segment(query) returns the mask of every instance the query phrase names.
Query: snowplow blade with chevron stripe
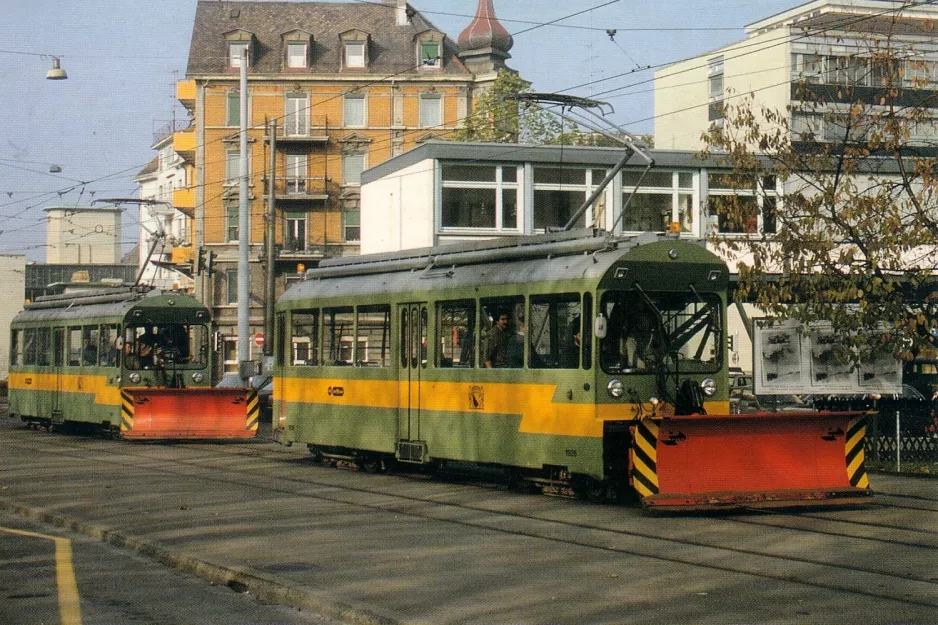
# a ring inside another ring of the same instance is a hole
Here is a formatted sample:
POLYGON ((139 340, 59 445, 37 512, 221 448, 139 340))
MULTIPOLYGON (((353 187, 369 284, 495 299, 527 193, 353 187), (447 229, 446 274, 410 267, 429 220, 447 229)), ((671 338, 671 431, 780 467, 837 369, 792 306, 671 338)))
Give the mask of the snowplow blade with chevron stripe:
POLYGON ((124 439, 227 439, 256 437, 259 418, 259 407, 256 390, 240 388, 142 388, 126 388, 121 391, 121 417, 120 434, 124 439))
POLYGON ((871 502, 871 493, 864 463, 865 414, 854 412, 788 412, 735 415, 694 415, 643 419, 634 426, 630 456, 630 479, 644 506, 655 509, 674 510, 852 505, 871 502))

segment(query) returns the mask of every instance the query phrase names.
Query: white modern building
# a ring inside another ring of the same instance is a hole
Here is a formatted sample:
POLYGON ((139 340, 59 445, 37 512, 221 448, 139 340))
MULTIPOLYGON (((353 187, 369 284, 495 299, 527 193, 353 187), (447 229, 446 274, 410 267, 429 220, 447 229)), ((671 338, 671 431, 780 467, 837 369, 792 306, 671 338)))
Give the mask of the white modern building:
POLYGON ((119 264, 121 259, 122 215, 124 209, 118 207, 50 206, 43 210, 47 213, 46 260, 47 264, 119 264))
MULTIPOLYGON (((938 18, 938 4, 889 0, 813 0, 746 26, 746 39, 671 65, 655 73, 655 146, 662 149, 700 150, 704 144, 700 136, 713 125, 722 125, 724 106, 754 96, 754 107, 763 106, 787 116, 795 142, 801 132, 811 131, 819 140, 843 140, 846 130, 837 120, 855 101, 871 105, 874 112, 879 105, 934 108, 938 118, 938 31, 934 26, 938 18)), ((912 125, 911 145, 934 139, 938 133, 933 122, 912 125)))
POLYGON ((0 255, 0 282, 8 296, 0 302, 0 380, 6 380, 9 370, 9 361, 8 357, 10 345, 10 335, 9 328, 13 317, 23 309, 25 288, 26 260, 24 255, 0 255))
POLYGON ((177 124, 173 123, 167 128, 156 133, 153 149, 157 150, 157 156, 133 178, 139 186, 139 198, 144 201, 139 208, 138 265, 142 270, 140 282, 162 289, 181 289, 190 291, 194 289, 193 277, 178 269, 185 264, 179 258, 192 259, 192 219, 174 206, 175 192, 187 189, 189 169, 184 160, 174 149, 174 134, 177 124))

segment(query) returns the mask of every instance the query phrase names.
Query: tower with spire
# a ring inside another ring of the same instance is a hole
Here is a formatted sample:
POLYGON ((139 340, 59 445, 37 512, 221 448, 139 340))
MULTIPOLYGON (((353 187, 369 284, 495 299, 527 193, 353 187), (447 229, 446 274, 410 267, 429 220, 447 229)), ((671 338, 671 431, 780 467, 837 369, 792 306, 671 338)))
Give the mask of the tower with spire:
POLYGON ((493 0, 479 0, 475 17, 469 25, 458 37, 460 51, 458 56, 470 72, 476 75, 494 74, 503 69, 508 69, 504 62, 510 57, 509 52, 513 45, 513 38, 498 20, 494 9, 493 0))

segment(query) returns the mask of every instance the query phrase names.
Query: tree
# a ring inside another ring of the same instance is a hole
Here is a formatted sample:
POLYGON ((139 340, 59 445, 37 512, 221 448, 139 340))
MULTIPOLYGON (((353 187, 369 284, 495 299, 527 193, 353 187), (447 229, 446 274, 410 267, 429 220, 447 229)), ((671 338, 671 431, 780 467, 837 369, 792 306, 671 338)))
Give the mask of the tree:
POLYGON ((561 126, 557 118, 544 111, 532 102, 519 101, 516 96, 521 93, 531 92, 530 84, 520 78, 517 73, 501 69, 492 85, 474 101, 472 113, 465 119, 463 127, 456 133, 455 138, 460 141, 479 141, 503 143, 543 143, 548 142, 561 134, 561 126))
POLYGON ((782 201, 764 203, 761 231, 753 232, 755 205, 740 194, 708 209, 728 229, 749 234, 732 238, 714 234, 711 241, 728 257, 738 260, 739 294, 774 316, 792 318, 807 323, 826 319, 842 342, 857 348, 862 357, 885 345, 906 358, 933 344, 938 333, 938 250, 938 130, 933 119, 938 104, 937 63, 899 46, 888 33, 865 38, 863 49, 848 56, 817 55, 817 67, 805 67, 796 86, 798 96, 784 112, 756 105, 756 94, 726 98, 722 125, 713 125, 704 135, 705 155, 731 165, 733 186, 758 193, 778 182, 783 190, 782 201))

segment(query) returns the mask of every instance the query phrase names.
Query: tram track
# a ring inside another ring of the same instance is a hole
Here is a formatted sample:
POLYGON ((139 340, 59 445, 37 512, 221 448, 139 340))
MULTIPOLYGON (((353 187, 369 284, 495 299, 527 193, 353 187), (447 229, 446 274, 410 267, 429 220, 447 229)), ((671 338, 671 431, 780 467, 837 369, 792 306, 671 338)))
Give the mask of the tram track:
MULTIPOLYGON (((540 514, 498 510, 491 506, 441 500, 437 497, 407 495, 380 488, 345 484, 340 480, 283 475, 282 466, 302 467, 312 461, 295 456, 291 459, 255 445, 183 444, 155 447, 148 445, 116 445, 105 461, 96 456, 105 449, 92 440, 93 446, 69 443, 58 437, 53 445, 42 442, 7 442, 36 454, 48 453, 53 446, 58 454, 82 459, 94 454, 96 460, 123 467, 133 467, 170 475, 198 476, 213 483, 263 489, 266 493, 320 500, 378 511, 487 529, 494 532, 619 555, 630 555, 671 563, 759 577, 920 606, 938 607, 938 578, 803 556, 798 556, 658 533, 554 518, 540 514), (234 458, 249 458, 257 462, 272 464, 270 469, 242 463, 222 468, 216 465, 234 458), (876 591, 883 586, 916 584, 916 593, 876 591), (188 458, 170 457, 153 449, 196 452, 188 458), (860 578, 854 585, 837 582, 847 577, 860 578), (697 553, 696 558, 680 554, 697 553)), ((935 544, 847 535, 830 531, 771 525, 780 530, 812 533, 850 541, 873 540, 911 550, 935 550, 935 544)), ((722 524, 766 526, 756 521, 726 516, 716 519, 722 524)), ((893 528, 929 536, 935 533, 913 528, 893 528)), ((812 520, 844 523, 813 515, 812 520)), ((579 504, 570 502, 571 510, 576 510, 579 504)), ((865 524, 882 530, 886 526, 865 524)), ((687 523, 697 522, 689 515, 687 523)))

